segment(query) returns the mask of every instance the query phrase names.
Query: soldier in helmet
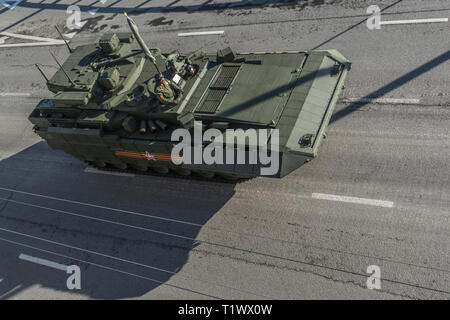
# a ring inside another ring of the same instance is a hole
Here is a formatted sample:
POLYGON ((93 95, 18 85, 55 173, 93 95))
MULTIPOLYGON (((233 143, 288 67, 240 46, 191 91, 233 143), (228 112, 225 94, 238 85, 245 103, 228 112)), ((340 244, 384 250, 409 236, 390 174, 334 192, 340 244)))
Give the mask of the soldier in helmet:
POLYGON ((158 99, 163 105, 177 104, 179 101, 183 92, 179 86, 173 82, 169 80, 164 78, 163 74, 158 74, 155 76, 157 85, 155 91, 158 99), (175 94, 177 94, 179 98, 175 99, 175 94))
POLYGON ((183 78, 186 80, 193 78, 197 72, 196 68, 191 64, 190 63, 186 66, 184 76, 183 78))

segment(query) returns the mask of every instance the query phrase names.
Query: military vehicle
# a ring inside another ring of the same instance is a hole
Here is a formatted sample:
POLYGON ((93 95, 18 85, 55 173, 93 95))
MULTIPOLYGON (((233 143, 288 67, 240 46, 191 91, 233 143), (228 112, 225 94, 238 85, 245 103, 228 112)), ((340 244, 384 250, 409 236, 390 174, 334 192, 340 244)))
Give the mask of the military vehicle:
MULTIPOLYGON (((180 128, 192 133, 201 121, 200 132, 213 128, 223 137, 216 136, 196 144, 204 147, 212 142, 224 141, 227 134, 233 130, 244 136, 249 129, 266 131, 267 135, 258 136, 257 146, 264 145, 271 154, 277 156, 278 166, 270 176, 283 177, 316 156, 351 64, 342 54, 335 50, 290 51, 237 53, 228 47, 213 53, 199 52, 184 54, 178 51, 164 52, 159 49, 149 49, 141 37, 135 23, 127 16, 131 33, 105 33, 98 43, 79 46, 73 50, 67 43, 70 54, 56 73, 50 78, 37 66, 46 80, 48 89, 55 94, 52 98, 40 101, 29 117, 36 133, 46 141, 51 148, 62 150, 95 167, 110 170, 135 170, 160 174, 174 172, 183 175, 194 174, 208 179, 216 176, 234 179, 257 177, 268 164, 250 162, 240 163, 221 161, 214 163, 190 161, 194 153, 181 152, 175 162, 172 152, 178 141, 173 141, 171 133, 180 128), (277 131, 277 141, 269 141, 277 131), (139 46, 131 47, 135 39, 139 46)), ((237 143, 238 138, 218 146, 232 152, 243 152, 247 160, 256 145, 247 138, 237 143)))

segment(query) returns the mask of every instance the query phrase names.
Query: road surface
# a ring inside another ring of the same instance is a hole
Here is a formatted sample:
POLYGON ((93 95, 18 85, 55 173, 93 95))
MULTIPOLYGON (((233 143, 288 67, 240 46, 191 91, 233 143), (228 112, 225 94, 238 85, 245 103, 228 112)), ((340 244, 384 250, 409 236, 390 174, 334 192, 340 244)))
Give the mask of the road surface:
MULTIPOLYGON (((120 176, 85 172, 85 165, 72 157, 51 149, 33 133, 27 117, 39 99, 50 95, 33 63, 40 63, 49 75, 57 71, 48 49, 62 60, 69 56, 65 46, 0 48, 0 298, 7 299, 326 299, 450 299, 450 62, 449 23, 385 25, 379 30, 368 30, 366 9, 374 1, 197 1, 191 0, 169 1, 45 1, 21 1, 14 9, 0 8, 0 31, 57 39, 54 24, 63 25, 65 34, 71 32, 66 25, 69 5, 79 5, 85 26, 70 39, 73 46, 95 41, 106 31, 128 31, 122 12, 126 10, 136 22, 149 46, 188 52, 202 48, 212 51, 229 45, 237 51, 337 49, 354 63, 317 159, 281 179, 259 178, 237 184, 229 184, 147 176, 120 176), (81 290, 66 288, 67 273, 54 268, 18 258, 21 254, 65 265, 78 265, 81 270, 81 290), (381 289, 367 289, 368 266, 380 267, 381 289), (225 30, 222 35, 179 37, 178 33, 225 30)), ((383 21, 450 17, 450 3, 445 0, 379 0, 383 21)), ((3 44, 33 42, 22 39, 5 38, 3 44)))

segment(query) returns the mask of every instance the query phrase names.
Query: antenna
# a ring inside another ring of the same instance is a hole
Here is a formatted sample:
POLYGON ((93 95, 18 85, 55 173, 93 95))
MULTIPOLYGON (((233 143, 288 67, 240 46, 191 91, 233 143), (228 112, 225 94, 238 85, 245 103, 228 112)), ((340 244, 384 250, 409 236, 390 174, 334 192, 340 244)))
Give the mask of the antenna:
POLYGON ((63 67, 58 61, 54 55, 51 51, 49 51, 52 56, 60 68, 66 76, 73 86, 77 86, 76 85, 66 72, 63 67))
POLYGON ((35 65, 45 79, 47 83, 48 81, 49 83, 49 80, 47 76, 45 74, 41 68, 38 64, 35 64, 35 65))
POLYGON ((139 33, 138 27, 137 26, 133 20, 129 17, 128 16, 126 12, 124 12, 124 14, 126 18, 130 28, 138 43, 145 55, 149 60, 151 60, 159 74, 162 74, 160 70, 157 65, 155 57, 152 54, 147 46, 139 33))
POLYGON ((65 43, 70 53, 73 53, 73 49, 71 48, 69 44, 66 40, 61 32, 57 26, 55 24, 55 27, 61 38, 65 43))

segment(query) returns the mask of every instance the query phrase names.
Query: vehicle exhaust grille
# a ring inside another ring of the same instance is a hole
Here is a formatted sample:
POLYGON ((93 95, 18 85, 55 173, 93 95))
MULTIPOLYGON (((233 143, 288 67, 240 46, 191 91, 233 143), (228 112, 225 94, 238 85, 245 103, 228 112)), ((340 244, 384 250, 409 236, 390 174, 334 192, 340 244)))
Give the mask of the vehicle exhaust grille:
POLYGON ((215 113, 221 102, 227 91, 222 89, 208 89, 208 91, 205 98, 199 108, 197 108, 196 112, 209 113, 215 113))
POLYGON ((204 98, 201 104, 197 107, 196 112, 205 113, 215 113, 231 85, 239 70, 240 66, 238 65, 223 65, 219 74, 213 82, 208 89, 204 98))
POLYGON ((225 89, 225 90, 229 88, 237 73, 240 67, 239 65, 224 65, 219 75, 214 82, 210 87, 210 88, 215 89, 225 89))

